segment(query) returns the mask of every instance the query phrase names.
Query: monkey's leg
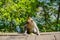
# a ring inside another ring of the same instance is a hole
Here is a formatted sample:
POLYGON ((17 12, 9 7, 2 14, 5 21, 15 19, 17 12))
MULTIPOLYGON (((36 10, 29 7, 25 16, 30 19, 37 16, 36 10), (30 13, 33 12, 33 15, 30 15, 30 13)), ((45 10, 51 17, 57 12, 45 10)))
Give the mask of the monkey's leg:
POLYGON ((38 27, 35 27, 33 31, 33 33, 39 35, 39 31, 38 27))

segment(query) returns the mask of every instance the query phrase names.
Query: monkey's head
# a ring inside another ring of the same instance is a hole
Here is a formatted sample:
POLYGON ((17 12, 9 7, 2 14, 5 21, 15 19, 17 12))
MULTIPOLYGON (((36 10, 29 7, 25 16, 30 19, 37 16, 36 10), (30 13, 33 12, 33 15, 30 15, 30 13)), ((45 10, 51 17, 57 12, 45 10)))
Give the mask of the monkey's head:
POLYGON ((27 22, 28 24, 33 23, 33 19, 30 17, 28 17, 27 22))

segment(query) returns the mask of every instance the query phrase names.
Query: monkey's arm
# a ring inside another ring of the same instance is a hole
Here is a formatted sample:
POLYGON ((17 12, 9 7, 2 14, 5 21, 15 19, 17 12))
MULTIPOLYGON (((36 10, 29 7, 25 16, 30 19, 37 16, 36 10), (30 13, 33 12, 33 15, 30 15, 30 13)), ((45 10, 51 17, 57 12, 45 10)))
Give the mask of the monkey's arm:
POLYGON ((38 36, 39 34, 39 30, 37 26, 35 26, 34 31, 38 36))
POLYGON ((25 25, 24 28, 24 34, 27 34, 27 30, 26 26, 28 25, 25 25))
POLYGON ((39 30, 37 26, 36 29, 38 34, 39 34, 39 30))
POLYGON ((39 30, 36 23, 34 21, 35 26, 34 24, 34 30, 37 34, 38 36, 39 34, 39 30))

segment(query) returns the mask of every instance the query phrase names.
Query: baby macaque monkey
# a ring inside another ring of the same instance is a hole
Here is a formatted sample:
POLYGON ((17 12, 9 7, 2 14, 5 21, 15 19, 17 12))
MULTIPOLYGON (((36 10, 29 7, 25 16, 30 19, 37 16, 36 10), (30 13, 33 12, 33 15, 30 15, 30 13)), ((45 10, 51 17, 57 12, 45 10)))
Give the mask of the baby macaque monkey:
POLYGON ((30 17, 28 17, 27 22, 25 26, 25 34, 28 34, 33 33, 39 35, 39 30, 36 24, 32 18, 30 17))

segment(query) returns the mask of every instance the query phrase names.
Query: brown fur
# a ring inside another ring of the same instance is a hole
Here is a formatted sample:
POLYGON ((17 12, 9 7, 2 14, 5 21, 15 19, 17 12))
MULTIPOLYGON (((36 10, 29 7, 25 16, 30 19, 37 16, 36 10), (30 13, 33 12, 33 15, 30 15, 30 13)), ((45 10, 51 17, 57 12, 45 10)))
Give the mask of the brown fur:
MULTIPOLYGON (((35 22, 34 21, 30 16, 27 20, 27 24, 25 26, 26 30, 28 34, 32 33, 39 34, 39 30, 35 22)), ((25 31, 25 33, 26 33, 26 32, 25 31)))

